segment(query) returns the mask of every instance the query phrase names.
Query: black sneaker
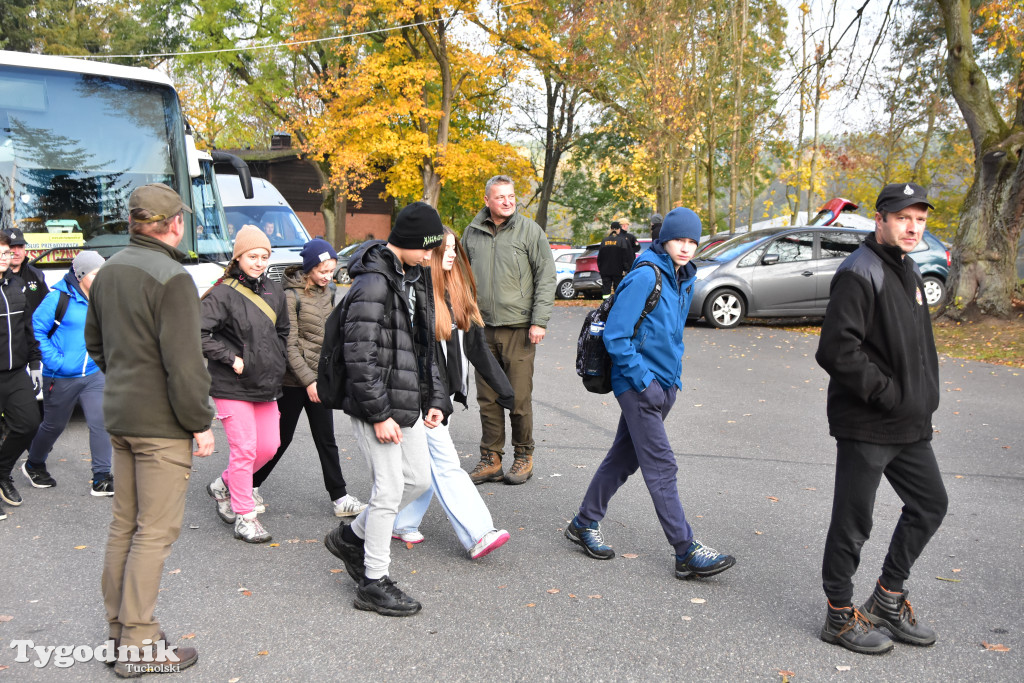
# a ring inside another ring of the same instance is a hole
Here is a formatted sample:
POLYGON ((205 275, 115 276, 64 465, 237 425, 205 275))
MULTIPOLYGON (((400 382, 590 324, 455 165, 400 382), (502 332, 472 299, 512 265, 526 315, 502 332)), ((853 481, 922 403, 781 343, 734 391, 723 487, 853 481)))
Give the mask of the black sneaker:
POLYGON ((92 496, 101 497, 108 497, 114 495, 114 483, 112 475, 108 473, 98 475, 94 478, 90 492, 92 496))
POLYGON ((22 505, 23 500, 21 496, 14 485, 13 479, 9 476, 5 477, 0 477, 0 498, 6 503, 15 507, 22 505))
POLYGON ((26 460, 22 465, 22 471, 28 479, 33 487, 38 488, 47 488, 56 486, 56 481, 48 472, 45 465, 37 467, 31 467, 26 460))
POLYGON ((856 607, 849 606, 835 609, 830 602, 828 605, 826 622, 820 633, 820 639, 827 643, 836 644, 854 652, 864 654, 883 654, 893 649, 893 641, 875 628, 856 607))
POLYGON ((565 534, 566 538, 583 548, 588 555, 596 559, 605 560, 614 558, 615 554, 611 546, 605 543, 598 522, 593 522, 587 526, 578 525, 578 517, 574 518, 566 527, 565 534))
POLYGON ((412 616, 421 610, 421 604, 400 590, 387 575, 366 585, 360 584, 353 604, 356 609, 367 611, 373 611, 386 616, 412 616))
POLYGON ((875 589, 861 609, 864 616, 876 627, 886 627, 895 639, 909 644, 921 646, 931 646, 936 640, 936 632, 927 626, 918 622, 908 599, 908 593, 906 589, 898 593, 891 592, 882 587, 877 581, 875 589))
POLYGON ((351 543, 344 539, 343 531, 348 525, 341 523, 338 527, 327 534, 324 540, 324 544, 328 551, 343 561, 348 575, 356 581, 361 582, 364 576, 364 545, 351 543))
POLYGON ((719 553, 714 549, 704 545, 697 540, 693 540, 689 549, 685 555, 676 555, 675 572, 676 577, 682 579, 694 577, 709 577, 725 571, 735 565, 735 557, 719 553))

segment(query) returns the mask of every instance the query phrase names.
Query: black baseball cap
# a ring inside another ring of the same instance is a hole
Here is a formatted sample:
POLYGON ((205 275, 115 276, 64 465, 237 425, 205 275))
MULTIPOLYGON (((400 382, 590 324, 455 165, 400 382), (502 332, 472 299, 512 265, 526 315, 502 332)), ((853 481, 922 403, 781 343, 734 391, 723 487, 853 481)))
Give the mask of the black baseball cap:
POLYGON ((923 187, 915 183, 895 183, 884 186, 876 201, 876 211, 894 212, 915 204, 923 204, 932 209, 936 208, 927 200, 927 192, 923 187))
POLYGON ((10 242, 10 246, 25 246, 27 243, 21 230, 17 228, 12 228, 4 230, 4 232, 8 237, 10 242))

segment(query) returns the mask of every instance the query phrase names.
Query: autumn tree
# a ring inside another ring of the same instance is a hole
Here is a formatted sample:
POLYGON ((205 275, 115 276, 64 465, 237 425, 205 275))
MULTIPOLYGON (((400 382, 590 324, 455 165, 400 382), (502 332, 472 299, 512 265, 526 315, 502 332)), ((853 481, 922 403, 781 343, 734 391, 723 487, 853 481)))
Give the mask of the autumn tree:
POLYGON ((1012 294, 1017 281, 1014 259, 1024 224, 1024 41, 1021 28, 1024 24, 1024 0, 991 0, 974 12, 970 0, 935 0, 945 27, 947 53, 946 76, 972 139, 974 154, 974 178, 963 204, 953 250, 954 258, 950 287, 952 293, 945 314, 956 319, 968 319, 980 316, 1009 317, 1012 311, 1012 294), (1003 91, 992 92, 990 80, 1004 85, 1003 91), (976 47, 974 37, 977 32, 985 37, 976 47))

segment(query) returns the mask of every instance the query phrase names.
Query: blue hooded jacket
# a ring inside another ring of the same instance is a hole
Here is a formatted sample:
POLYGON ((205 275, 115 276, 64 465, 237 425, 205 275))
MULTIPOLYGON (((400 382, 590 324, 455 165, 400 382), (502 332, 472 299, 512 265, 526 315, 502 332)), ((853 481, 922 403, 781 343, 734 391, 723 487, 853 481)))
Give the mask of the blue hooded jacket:
POLYGON ((100 370, 87 353, 84 333, 88 301, 79 288, 73 273, 69 271, 62 280, 55 285, 35 310, 32 320, 34 334, 39 343, 42 357, 44 376, 60 378, 85 377, 100 370), (65 292, 70 296, 67 309, 61 323, 51 338, 46 337, 53 323, 60 292, 65 292))
POLYGON ((691 301, 697 267, 687 262, 678 278, 673 262, 657 242, 638 258, 632 269, 622 281, 615 295, 615 300, 608 317, 603 336, 605 345, 612 360, 611 382, 614 395, 618 396, 630 389, 642 393, 655 378, 665 388, 672 386, 682 387, 680 379, 684 349, 683 332, 691 301), (662 289, 659 303, 644 320, 634 338, 633 331, 649 295, 655 287, 656 273, 649 267, 638 267, 645 260, 656 264, 662 273, 662 289))

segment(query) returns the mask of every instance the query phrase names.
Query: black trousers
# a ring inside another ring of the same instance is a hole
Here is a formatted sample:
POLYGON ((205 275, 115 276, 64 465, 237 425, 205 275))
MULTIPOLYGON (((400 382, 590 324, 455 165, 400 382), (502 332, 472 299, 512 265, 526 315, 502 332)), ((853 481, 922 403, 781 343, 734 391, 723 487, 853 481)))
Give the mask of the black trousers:
POLYGON ((0 409, 7 427, 7 433, 0 448, 0 477, 9 477, 18 459, 30 445, 40 424, 40 412, 32 382, 24 367, 18 369, 0 372, 0 409))
POLYGON ((602 282, 602 296, 609 296, 618 286, 625 274, 619 271, 618 273, 609 274, 603 273, 600 274, 602 282))
POLYGON ((879 483, 883 474, 905 505, 892 536, 879 579, 884 587, 893 591, 901 591, 914 563, 939 527, 947 509, 948 499, 930 441, 923 440, 910 444, 883 445, 837 438, 837 462, 832 515, 825 545, 822 573, 824 593, 834 606, 852 605, 854 575, 859 565, 861 549, 871 532, 873 508, 879 483))
POLYGON ((310 400, 305 388, 284 386, 282 397, 277 400, 280 413, 280 446, 273 458, 253 475, 253 487, 259 487, 267 479, 292 441, 300 414, 305 410, 313 439, 320 461, 325 487, 331 499, 336 500, 347 494, 347 487, 341 470, 339 453, 334 432, 333 410, 310 400))

